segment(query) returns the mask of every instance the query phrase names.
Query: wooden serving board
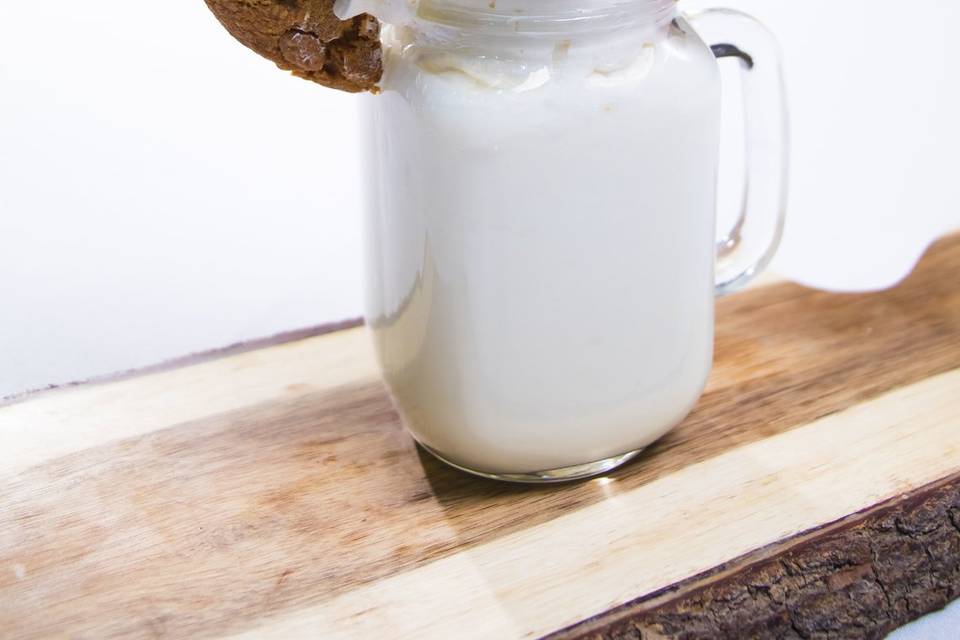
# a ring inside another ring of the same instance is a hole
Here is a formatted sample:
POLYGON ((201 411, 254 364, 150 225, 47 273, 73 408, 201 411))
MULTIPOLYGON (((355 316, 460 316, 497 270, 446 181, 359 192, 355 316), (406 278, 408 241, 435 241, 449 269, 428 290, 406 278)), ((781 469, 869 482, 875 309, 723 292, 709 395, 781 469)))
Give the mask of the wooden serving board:
POLYGON ((0 636, 11 638, 407 637, 512 638, 554 635, 558 638, 874 638, 960 595, 960 235, 936 244, 906 283, 886 293, 835 295, 788 284, 773 284, 719 301, 716 367, 704 398, 684 424, 632 464, 604 478, 564 486, 518 487, 467 477, 420 453, 401 428, 378 376, 365 329, 352 328, 116 380, 28 396, 0 408, 0 636))

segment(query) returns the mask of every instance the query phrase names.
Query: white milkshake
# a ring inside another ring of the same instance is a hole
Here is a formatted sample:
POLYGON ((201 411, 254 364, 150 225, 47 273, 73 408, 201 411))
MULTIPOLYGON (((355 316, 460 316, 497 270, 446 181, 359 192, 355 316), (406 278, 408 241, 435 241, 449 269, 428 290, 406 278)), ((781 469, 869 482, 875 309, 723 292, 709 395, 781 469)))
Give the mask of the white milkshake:
POLYGON ((526 23, 512 33, 488 29, 462 30, 455 17, 433 34, 402 27, 386 33, 383 93, 365 99, 369 117, 368 314, 384 376, 406 424, 418 440, 456 465, 487 474, 525 474, 585 464, 643 449, 683 419, 701 394, 711 365, 713 324, 715 183, 720 106, 718 68, 709 48, 672 11, 655 15, 653 9, 671 2, 640 0, 651 7, 650 15, 633 14, 634 24, 531 30, 526 23))

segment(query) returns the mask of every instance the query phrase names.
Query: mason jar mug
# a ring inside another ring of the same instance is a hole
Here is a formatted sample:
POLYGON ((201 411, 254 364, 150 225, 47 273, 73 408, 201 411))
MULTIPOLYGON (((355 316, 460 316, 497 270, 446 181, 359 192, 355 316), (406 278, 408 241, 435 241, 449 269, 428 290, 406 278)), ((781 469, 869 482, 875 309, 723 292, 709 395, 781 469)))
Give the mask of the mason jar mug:
POLYGON ((786 191, 786 119, 776 43, 761 25, 742 13, 719 9, 683 14, 673 0, 421 0, 411 17, 383 30, 385 73, 379 94, 365 97, 367 148, 367 315, 384 378, 406 426, 424 448, 454 466, 479 475, 522 482, 561 481, 601 474, 629 460, 681 421, 699 400, 712 364, 714 297, 741 287, 767 264, 780 240, 786 191), (732 57, 742 70, 747 169, 741 210, 732 228, 717 232, 716 200, 721 104, 719 57, 732 57))

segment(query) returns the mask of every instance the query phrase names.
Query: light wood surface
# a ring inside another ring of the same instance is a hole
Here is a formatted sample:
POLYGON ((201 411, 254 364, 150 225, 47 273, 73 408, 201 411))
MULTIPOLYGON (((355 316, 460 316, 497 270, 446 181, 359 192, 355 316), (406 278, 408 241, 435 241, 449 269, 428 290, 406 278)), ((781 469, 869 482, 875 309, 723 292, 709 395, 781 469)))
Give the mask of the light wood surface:
MULTIPOLYGON (((923 571, 925 562, 960 567, 960 527, 951 530, 950 501, 960 494, 960 235, 939 242, 907 282, 885 293, 840 296, 779 283, 719 301, 716 364, 708 390, 691 418, 637 461, 608 477, 561 487, 515 487, 467 477, 420 453, 403 431, 379 380, 365 329, 352 329, 112 382, 40 394, 0 407, 0 635, 13 638, 74 637, 534 637, 566 629, 565 636, 626 637, 625 628, 671 637, 705 637, 723 621, 707 603, 685 604, 683 622, 667 615, 684 594, 743 586, 761 558, 781 560, 814 539, 819 558, 850 545, 851 536, 881 537, 883 517, 899 523, 891 541, 937 534, 936 541, 888 552, 923 571), (698 636, 697 606, 714 621, 698 636), (917 522, 939 522, 930 531, 908 534, 917 522), (917 503, 946 517, 916 516, 917 503)), ((799 562, 788 595, 821 583, 832 592, 850 593, 868 584, 916 599, 909 608, 892 597, 873 606, 878 634, 956 596, 960 573, 923 584, 906 571, 884 578, 880 556, 854 576, 843 562, 816 569, 799 562)), ((816 599, 780 609, 773 599, 764 636, 801 636, 816 599)))

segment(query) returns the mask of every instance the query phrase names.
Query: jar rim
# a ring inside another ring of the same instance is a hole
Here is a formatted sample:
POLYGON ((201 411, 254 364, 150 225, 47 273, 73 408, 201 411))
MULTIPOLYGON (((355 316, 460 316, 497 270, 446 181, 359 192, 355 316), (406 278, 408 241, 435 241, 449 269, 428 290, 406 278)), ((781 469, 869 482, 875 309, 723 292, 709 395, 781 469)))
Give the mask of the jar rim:
POLYGON ((418 0, 416 18, 441 25, 508 30, 525 33, 562 31, 584 28, 599 27, 614 24, 628 24, 633 26, 669 22, 675 14, 677 0, 418 0))
POLYGON ((668 22, 674 17, 678 0, 335 0, 334 11, 342 20, 364 13, 369 13, 389 25, 408 25, 423 22, 456 28, 473 29, 531 34, 542 33, 554 34, 564 32, 625 26, 654 25, 668 22))

